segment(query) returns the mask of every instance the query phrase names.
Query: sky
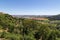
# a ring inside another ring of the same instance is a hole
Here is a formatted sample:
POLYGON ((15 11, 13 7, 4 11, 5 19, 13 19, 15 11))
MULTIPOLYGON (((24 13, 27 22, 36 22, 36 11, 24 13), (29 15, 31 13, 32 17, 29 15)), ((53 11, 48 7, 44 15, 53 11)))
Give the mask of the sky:
POLYGON ((0 0, 0 12, 9 13, 7 14, 14 15, 55 15, 60 14, 60 0, 0 0))

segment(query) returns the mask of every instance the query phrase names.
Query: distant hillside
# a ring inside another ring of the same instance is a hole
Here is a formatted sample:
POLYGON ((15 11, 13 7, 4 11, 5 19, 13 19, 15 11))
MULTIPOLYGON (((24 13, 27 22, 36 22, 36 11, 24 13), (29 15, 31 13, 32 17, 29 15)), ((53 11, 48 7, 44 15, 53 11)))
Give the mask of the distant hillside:
POLYGON ((45 18, 50 16, 52 15, 12 15, 13 17, 24 18, 45 18))
POLYGON ((43 15, 13 15, 13 17, 21 18, 25 18, 35 20, 48 20, 47 16, 48 17, 49 16, 43 15))
POLYGON ((60 14, 58 15, 50 16, 48 17, 50 21, 51 20, 60 20, 60 14))

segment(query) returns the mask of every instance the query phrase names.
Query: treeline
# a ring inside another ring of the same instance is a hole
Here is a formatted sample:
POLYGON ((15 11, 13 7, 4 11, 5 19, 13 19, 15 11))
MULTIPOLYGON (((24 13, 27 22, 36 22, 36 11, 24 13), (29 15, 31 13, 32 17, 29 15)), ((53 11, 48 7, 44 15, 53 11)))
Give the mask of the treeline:
MULTIPOLYGON (((58 24, 57 23, 51 23, 52 21, 38 21, 38 20, 25 19, 25 18, 15 18, 15 17, 13 17, 11 15, 8 15, 8 14, 4 14, 2 12, 0 13, 0 38, 1 40, 60 40, 60 29, 57 26, 58 26, 58 24)), ((59 25, 60 25, 60 24, 59 25)))

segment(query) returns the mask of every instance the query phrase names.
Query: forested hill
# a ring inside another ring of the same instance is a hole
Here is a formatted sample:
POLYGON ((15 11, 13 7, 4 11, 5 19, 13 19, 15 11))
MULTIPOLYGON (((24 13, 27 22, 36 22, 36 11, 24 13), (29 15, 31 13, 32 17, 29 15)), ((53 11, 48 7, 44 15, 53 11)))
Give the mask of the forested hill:
POLYGON ((55 15, 47 17, 51 20, 60 20, 60 13, 59 15, 55 15))
POLYGON ((60 22, 58 23, 57 24, 54 20, 54 24, 53 21, 49 20, 50 21, 45 20, 47 21, 42 20, 44 21, 36 20, 35 20, 24 18, 16 18, 8 14, 3 14, 5 13, 0 12, 0 40, 60 40, 60 22))
POLYGON ((23 40, 23 38, 21 30, 23 30, 20 26, 20 20, 17 18, 12 17, 11 15, 0 12, 0 40, 23 40))

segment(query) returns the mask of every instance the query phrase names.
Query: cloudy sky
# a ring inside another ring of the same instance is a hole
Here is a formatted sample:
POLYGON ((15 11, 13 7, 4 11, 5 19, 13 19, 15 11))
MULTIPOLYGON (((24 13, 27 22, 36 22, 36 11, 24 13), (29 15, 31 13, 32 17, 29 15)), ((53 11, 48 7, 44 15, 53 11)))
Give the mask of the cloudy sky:
POLYGON ((12 15, 53 15, 60 14, 60 0, 0 0, 0 12, 4 12, 12 15))

